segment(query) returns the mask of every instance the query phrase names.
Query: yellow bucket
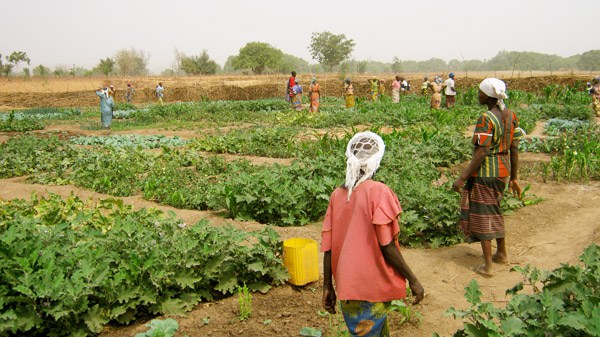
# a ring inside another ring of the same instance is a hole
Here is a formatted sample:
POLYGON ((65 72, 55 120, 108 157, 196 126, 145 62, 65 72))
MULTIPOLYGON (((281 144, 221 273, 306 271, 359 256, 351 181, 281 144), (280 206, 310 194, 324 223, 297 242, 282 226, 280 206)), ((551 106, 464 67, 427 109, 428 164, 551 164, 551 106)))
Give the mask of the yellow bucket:
POLYGON ((290 277, 289 282, 294 285, 300 286, 319 280, 319 274, 317 241, 305 238, 291 238, 284 241, 283 246, 283 256, 284 264, 288 270, 290 277))

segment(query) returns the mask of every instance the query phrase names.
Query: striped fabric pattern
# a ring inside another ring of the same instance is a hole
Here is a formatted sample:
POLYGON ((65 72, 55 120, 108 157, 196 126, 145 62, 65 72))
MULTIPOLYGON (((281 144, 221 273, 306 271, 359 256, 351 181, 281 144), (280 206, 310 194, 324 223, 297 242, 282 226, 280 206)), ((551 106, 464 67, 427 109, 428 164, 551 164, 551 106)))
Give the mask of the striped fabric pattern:
POLYGON ((475 129, 472 141, 475 146, 490 146, 490 151, 478 170, 472 176, 485 177, 506 177, 510 176, 510 166, 509 149, 513 139, 520 139, 523 135, 521 130, 518 126, 518 119, 514 113, 510 111, 506 120, 498 119, 491 111, 487 111, 479 117, 475 129))
POLYGON ((504 237, 505 233, 504 219, 500 208, 500 204, 504 190, 508 181, 507 177, 500 178, 480 177, 471 177, 468 180, 461 196, 460 227, 468 242, 475 242, 485 240, 491 240, 504 237))

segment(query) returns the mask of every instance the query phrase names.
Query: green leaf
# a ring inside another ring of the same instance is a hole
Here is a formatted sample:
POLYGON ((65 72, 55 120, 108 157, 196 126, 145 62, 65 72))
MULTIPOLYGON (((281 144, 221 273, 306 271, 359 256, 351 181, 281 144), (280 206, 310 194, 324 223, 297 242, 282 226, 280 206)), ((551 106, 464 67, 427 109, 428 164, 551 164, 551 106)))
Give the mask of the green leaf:
POLYGON ((586 327, 587 323, 587 318, 581 314, 577 313, 572 313, 570 314, 565 315, 567 316, 562 317, 558 320, 557 325, 566 326, 567 326, 579 331, 584 331, 586 327))
POLYGON ((526 332, 526 328, 527 328, 526 324, 520 319, 516 317, 508 317, 507 319, 500 321, 502 332, 503 330, 504 336, 511 336, 521 334, 526 332))
POLYGON ((152 309, 153 313, 159 313, 167 315, 171 315, 182 316, 187 312, 188 305, 182 300, 177 298, 170 298, 172 299, 167 299, 163 301, 152 306, 153 310, 152 309))
POLYGON ((319 330, 315 328, 309 327, 303 327, 302 329, 301 327, 300 334, 301 336, 310 337, 320 337, 322 336, 322 332, 319 330))
POLYGON ((103 326, 109 322, 110 318, 103 315, 102 313, 103 309, 97 304, 90 308, 89 308, 87 313, 83 317, 86 325, 92 332, 97 333, 102 332, 103 326))
POLYGON ((465 297, 468 302, 474 305, 480 303, 482 303, 481 302, 480 298, 482 293, 481 293, 478 282, 474 279, 472 279, 469 283, 467 287, 465 287, 465 292, 466 290, 465 297))

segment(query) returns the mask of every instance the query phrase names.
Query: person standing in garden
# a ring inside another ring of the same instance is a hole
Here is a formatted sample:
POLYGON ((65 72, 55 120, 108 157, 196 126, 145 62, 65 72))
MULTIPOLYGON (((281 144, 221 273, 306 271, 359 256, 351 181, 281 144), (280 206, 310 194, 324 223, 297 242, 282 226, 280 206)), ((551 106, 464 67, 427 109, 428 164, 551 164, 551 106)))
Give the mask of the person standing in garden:
POLYGON ((456 92, 455 87, 454 74, 450 73, 448 78, 444 83, 444 93, 446 97, 446 107, 449 108, 453 107, 455 104, 455 100, 456 92))
POLYGON ((434 109, 438 110, 441 108, 442 98, 441 91, 441 87, 438 83, 438 81, 433 81, 428 83, 432 91, 432 94, 430 102, 430 107, 434 109))
POLYGON ((287 82, 286 91, 286 100, 289 102, 293 101, 293 97, 294 97, 292 90, 292 89, 295 85, 296 77, 296 72, 292 70, 291 75, 287 82))
POLYGON ((112 91, 108 90, 110 89, 105 87, 97 90, 96 94, 100 99, 101 122, 103 126, 107 131, 107 134, 110 134, 110 128, 112 121, 114 106, 114 100, 112 95, 112 91))
POLYGON ((507 97, 505 82, 495 78, 488 78, 479 84, 479 92, 478 99, 480 104, 487 106, 488 110, 480 116, 476 124, 472 140, 474 147, 473 157, 468 165, 453 184, 452 188, 461 194, 460 226, 468 243, 480 241, 484 258, 484 265, 475 268, 475 272, 485 277, 493 276, 493 263, 508 264, 508 258, 505 243, 505 227, 504 220, 501 210, 501 202, 506 185, 516 196, 521 197, 521 189, 518 183, 518 154, 519 140, 524 136, 524 132, 518 125, 518 119, 514 112, 507 109, 503 101, 507 97), (492 240, 496 240, 497 246, 496 252, 492 256, 492 240))
POLYGON ((429 88, 430 82, 428 81, 428 77, 424 77, 423 82, 421 86, 421 92, 423 96, 426 96, 429 88))
POLYGON ((164 104, 163 100, 164 92, 164 88, 162 84, 162 82, 159 82, 155 90, 155 94, 157 98, 160 105, 162 105, 164 104))
POLYGON ((338 299, 347 326, 352 336, 389 336, 387 317, 392 301, 406 298, 406 280, 414 297, 414 304, 419 303, 424 298, 424 288, 403 258, 398 241, 399 226, 398 218, 402 210, 397 197, 389 187, 372 179, 379 166, 385 150, 385 146, 380 136, 371 131, 356 133, 349 142, 346 149, 347 164, 345 185, 335 189, 331 196, 323 224, 321 250, 324 254, 324 263, 323 306, 328 312, 335 313, 338 299), (336 285, 334 289, 333 282, 334 278, 336 285))
POLYGON ((292 95, 293 93, 292 102, 292 106, 294 110, 298 111, 302 111, 302 97, 303 89, 299 82, 296 78, 295 83, 295 84, 292 88, 292 95))
POLYGON ((125 97, 126 102, 131 104, 133 98, 134 90, 130 83, 128 83, 127 86, 125 93, 125 97))
POLYGON ((379 83, 377 96, 379 101, 385 93, 385 80, 383 79, 379 79, 378 81, 379 83))
POLYGON ((309 91, 308 89, 310 103, 309 112, 318 112, 319 108, 320 100, 320 86, 317 81, 316 77, 313 77, 309 86, 309 91))
POLYGON ((355 100, 353 90, 354 90, 352 82, 349 78, 346 78, 344 82, 344 87, 345 105, 346 109, 353 109, 355 105, 355 100))
POLYGON ((371 100, 375 102, 378 98, 379 82, 376 77, 374 77, 368 80, 371 90, 371 100))
POLYGON ((591 85, 590 93, 592 97, 592 103, 595 114, 599 117, 600 117, 600 76, 593 78, 591 85))
POLYGON ((401 77, 397 75, 392 83, 391 88, 392 86, 392 99, 393 103, 399 103, 400 97, 400 83, 401 77))

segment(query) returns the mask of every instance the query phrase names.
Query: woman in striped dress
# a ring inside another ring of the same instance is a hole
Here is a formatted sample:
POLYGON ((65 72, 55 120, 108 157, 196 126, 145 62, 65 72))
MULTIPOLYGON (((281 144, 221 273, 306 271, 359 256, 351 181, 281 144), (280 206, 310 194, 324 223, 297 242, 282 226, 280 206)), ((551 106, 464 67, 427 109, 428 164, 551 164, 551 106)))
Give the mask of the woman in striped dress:
POLYGON ((518 120, 514 112, 508 110, 504 104, 503 99, 507 99, 505 83, 499 79, 489 78, 480 83, 479 90, 479 104, 488 106, 488 111, 482 114, 477 122, 473 137, 474 153, 471 161, 452 186, 455 191, 462 193, 460 223, 461 229, 465 235, 467 242, 481 242, 485 264, 475 269, 477 273, 485 277, 491 277, 493 273, 492 262, 504 264, 508 263, 508 259, 505 244, 505 230, 504 221, 500 206, 502 197, 507 184, 514 194, 520 197, 521 191, 517 180, 518 168, 518 152, 519 140, 523 135, 523 130, 518 127, 518 120), (495 238, 497 245, 496 253, 492 256, 492 242, 495 238))

